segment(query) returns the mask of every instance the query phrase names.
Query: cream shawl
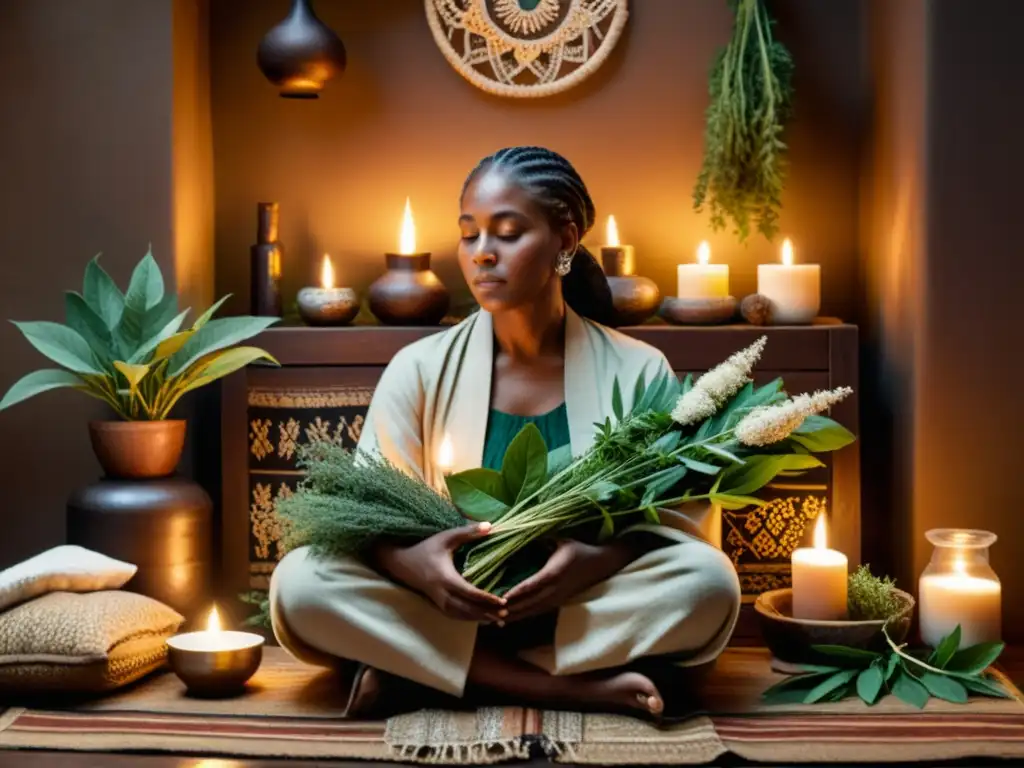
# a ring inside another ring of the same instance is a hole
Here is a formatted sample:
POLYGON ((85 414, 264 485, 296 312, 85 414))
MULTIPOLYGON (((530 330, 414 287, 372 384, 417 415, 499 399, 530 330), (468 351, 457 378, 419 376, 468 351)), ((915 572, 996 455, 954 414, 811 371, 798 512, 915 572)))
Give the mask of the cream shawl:
MULTIPOLYGON (((402 349, 387 366, 377 386, 362 429, 358 451, 377 451, 404 471, 440 489, 444 488, 443 470, 436 461, 446 433, 453 450, 451 471, 457 472, 481 466, 490 406, 494 345, 492 316, 482 309, 451 328, 420 340, 402 349)), ((673 372, 665 356, 657 348, 583 318, 566 306, 564 385, 572 455, 579 456, 593 444, 595 425, 610 417, 614 379, 619 377, 624 407, 631 408, 635 378, 642 374, 649 383, 658 373, 673 372)), ((704 505, 700 510, 687 510, 686 519, 665 522, 717 543, 721 535, 704 505)))

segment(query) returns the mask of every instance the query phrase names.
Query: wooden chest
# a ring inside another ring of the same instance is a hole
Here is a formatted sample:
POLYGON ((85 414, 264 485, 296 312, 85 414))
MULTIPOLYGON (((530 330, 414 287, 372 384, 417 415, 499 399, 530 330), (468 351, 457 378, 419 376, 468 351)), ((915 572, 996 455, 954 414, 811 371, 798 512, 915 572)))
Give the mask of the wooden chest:
MULTIPOLYGON (((275 501, 292 492, 302 476, 296 466, 296 447, 311 440, 331 440, 347 446, 355 446, 376 382, 391 357, 406 344, 441 329, 368 326, 341 328, 282 327, 266 331, 253 341, 280 360, 282 368, 250 368, 224 380, 222 395, 222 599, 244 591, 265 589, 281 553, 275 501)), ((859 444, 855 444, 826 459, 828 465, 793 482, 773 484, 761 494, 770 500, 766 507, 722 513, 722 547, 737 567, 746 603, 751 603, 759 592, 789 584, 789 557, 794 548, 808 541, 818 514, 828 513, 831 546, 847 553, 852 567, 860 562, 859 444)), ((688 327, 645 325, 621 330, 662 350, 678 373, 701 373, 766 333, 769 342, 755 375, 760 382, 783 376, 788 391, 799 392, 847 385, 857 388, 857 327, 826 319, 812 326, 760 328, 747 325, 688 327)), ((833 409, 833 417, 856 433, 859 422, 856 394, 833 409)), ((748 607, 737 631, 737 642, 756 635, 748 607)))

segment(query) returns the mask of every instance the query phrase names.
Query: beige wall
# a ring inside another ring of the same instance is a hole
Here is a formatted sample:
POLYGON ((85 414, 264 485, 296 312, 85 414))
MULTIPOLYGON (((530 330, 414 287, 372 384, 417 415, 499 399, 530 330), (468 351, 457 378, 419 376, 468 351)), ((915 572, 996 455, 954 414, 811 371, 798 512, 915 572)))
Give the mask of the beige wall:
MULTIPOLYGON (((572 91, 545 100, 510 100, 489 96, 465 82, 447 63, 430 36, 422 0, 316 3, 317 13, 343 37, 349 52, 349 69, 316 103, 280 100, 254 64, 259 38, 283 15, 287 3, 213 0, 211 24, 217 213, 217 290, 241 296, 233 311, 246 310, 248 249, 255 235, 255 208, 260 199, 281 202, 286 300, 315 279, 319 256, 328 251, 345 282, 364 289, 383 269, 383 252, 394 247, 405 197, 411 197, 422 244, 436 254, 437 270, 455 292, 464 290, 453 257, 457 239, 458 193, 465 176, 478 159, 505 144, 545 144, 567 155, 578 166, 597 202, 600 228, 589 240, 599 244, 607 215, 614 212, 624 238, 637 247, 639 268, 667 291, 675 291, 675 263, 692 259, 699 240, 710 236, 716 259, 730 262, 736 295, 753 291, 757 263, 777 257, 777 248, 757 239, 744 249, 725 234, 711 237, 704 217, 692 213, 691 192, 701 161, 703 114, 707 101, 707 71, 715 51, 728 37, 731 17, 723 0, 634 0, 629 24, 610 60, 591 79, 572 91)), ((862 109, 859 8, 857 0, 788 0, 775 4, 794 53, 803 63, 796 107, 800 115, 791 132, 793 170, 786 194, 782 228, 793 237, 801 257, 823 263, 825 311, 848 316, 853 306, 851 287, 856 278, 858 115, 862 109)))

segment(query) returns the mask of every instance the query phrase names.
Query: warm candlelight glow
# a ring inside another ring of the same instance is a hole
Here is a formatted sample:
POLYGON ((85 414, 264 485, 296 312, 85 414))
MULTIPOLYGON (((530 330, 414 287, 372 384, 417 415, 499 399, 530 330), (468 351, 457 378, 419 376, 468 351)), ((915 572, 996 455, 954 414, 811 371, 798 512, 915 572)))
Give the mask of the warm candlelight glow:
POLYGON ((323 260, 321 271, 321 286, 325 289, 331 289, 335 287, 335 279, 334 270, 329 256, 325 253, 323 260))
POLYGON ((711 249, 709 243, 706 241, 702 241, 697 250, 697 260, 699 264, 706 265, 710 263, 711 255, 711 249))
POLYGON ((218 633, 222 630, 219 614, 215 605, 211 610, 207 624, 207 631, 211 633, 218 633))
POLYGON ((453 448, 450 436, 446 431, 438 451, 436 463, 444 472, 450 471, 454 463, 453 448))
POLYGON ((824 514, 820 514, 818 517, 813 536, 813 547, 816 549, 827 549, 827 529, 825 523, 825 518, 824 514))
POLYGON ((620 246, 620 239, 617 224, 614 216, 609 216, 606 231, 606 245, 610 247, 616 247, 620 246))
POLYGON ((793 247, 790 239, 786 237, 781 247, 781 260, 784 266, 792 266, 794 263, 794 256, 793 247))
POLYGON ((399 254, 416 254, 416 231, 411 209, 410 201, 407 197, 401 228, 399 242, 399 254))

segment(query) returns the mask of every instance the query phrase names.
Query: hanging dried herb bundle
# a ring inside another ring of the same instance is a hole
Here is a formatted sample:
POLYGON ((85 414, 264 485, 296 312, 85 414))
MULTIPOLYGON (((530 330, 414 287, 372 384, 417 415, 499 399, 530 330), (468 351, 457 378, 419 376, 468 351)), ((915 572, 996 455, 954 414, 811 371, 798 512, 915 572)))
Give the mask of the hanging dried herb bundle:
POLYGON ((724 229, 730 219, 741 242, 749 236, 752 222, 767 240, 773 240, 778 228, 778 217, 785 175, 783 164, 786 146, 782 139, 784 125, 791 111, 793 63, 787 49, 772 37, 772 25, 763 0, 727 0, 735 15, 732 37, 728 45, 718 53, 710 75, 710 104, 706 113, 704 162, 693 193, 695 209, 699 212, 708 205, 713 231, 724 229))

